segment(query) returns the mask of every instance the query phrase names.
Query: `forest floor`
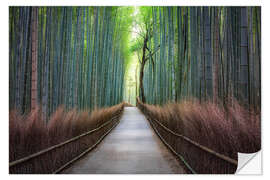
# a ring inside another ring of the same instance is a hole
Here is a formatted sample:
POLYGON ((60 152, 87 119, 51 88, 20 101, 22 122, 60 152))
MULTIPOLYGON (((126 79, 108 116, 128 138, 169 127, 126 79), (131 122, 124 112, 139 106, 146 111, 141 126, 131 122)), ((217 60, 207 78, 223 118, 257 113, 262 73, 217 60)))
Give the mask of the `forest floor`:
POLYGON ((116 173, 123 174, 159 174, 182 173, 186 173, 184 169, 173 155, 160 140, 153 130, 143 114, 135 107, 126 107, 119 124, 116 127, 95 149, 80 160, 75 163, 69 168, 62 172, 66 174, 70 173, 75 174, 90 174, 94 173, 101 174, 112 174, 116 173))

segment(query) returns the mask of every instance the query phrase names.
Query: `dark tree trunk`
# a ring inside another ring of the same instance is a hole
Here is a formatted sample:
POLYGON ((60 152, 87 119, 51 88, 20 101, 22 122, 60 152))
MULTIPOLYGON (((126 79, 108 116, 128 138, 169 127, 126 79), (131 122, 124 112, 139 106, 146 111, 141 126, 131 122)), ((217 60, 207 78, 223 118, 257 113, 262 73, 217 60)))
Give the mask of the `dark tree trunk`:
POLYGON ((38 44, 37 42, 38 30, 37 32, 38 26, 38 20, 37 22, 38 16, 38 11, 37 7, 33 7, 32 10, 32 16, 33 14, 32 21, 32 78, 31 95, 31 109, 35 109, 37 105, 37 48, 38 44))
POLYGON ((146 32, 146 36, 144 40, 143 50, 143 54, 140 68, 140 82, 139 86, 140 90, 140 97, 142 102, 145 103, 146 99, 145 98, 144 92, 143 81, 144 72, 144 68, 146 61, 146 55, 147 43, 148 39, 148 35, 146 32))

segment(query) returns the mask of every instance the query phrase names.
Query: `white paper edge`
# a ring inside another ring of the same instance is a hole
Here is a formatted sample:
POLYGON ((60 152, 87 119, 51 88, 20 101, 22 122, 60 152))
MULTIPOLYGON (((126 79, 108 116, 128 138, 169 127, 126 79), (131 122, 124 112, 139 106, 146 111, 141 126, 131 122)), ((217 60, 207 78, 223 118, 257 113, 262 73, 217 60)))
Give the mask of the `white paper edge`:
POLYGON ((238 166, 235 174, 248 175, 258 175, 262 174, 261 157, 261 151, 259 151, 255 153, 238 153, 238 166))

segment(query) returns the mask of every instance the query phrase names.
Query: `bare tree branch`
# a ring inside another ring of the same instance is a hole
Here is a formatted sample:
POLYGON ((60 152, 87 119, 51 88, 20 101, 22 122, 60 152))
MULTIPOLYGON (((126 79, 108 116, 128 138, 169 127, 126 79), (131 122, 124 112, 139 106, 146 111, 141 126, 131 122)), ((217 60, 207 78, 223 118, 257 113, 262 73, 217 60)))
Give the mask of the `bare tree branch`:
POLYGON ((148 57, 146 57, 146 60, 153 56, 160 48, 160 45, 158 45, 156 49, 155 48, 154 52, 150 52, 152 51, 147 47, 146 48, 149 52, 150 53, 148 57))

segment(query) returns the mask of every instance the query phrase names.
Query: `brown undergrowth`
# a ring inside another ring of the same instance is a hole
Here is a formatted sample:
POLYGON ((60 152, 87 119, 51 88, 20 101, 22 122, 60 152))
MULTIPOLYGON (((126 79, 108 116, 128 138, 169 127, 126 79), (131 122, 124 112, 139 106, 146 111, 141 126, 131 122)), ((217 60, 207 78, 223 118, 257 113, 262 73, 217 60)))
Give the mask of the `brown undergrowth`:
MULTIPOLYGON (((122 111, 124 107, 124 103, 123 103, 107 108, 93 110, 92 112, 86 111, 79 112, 74 109, 67 112, 63 107, 60 107, 52 114, 48 123, 44 123, 41 119, 41 112, 37 109, 32 111, 27 115, 20 115, 14 110, 10 111, 9 118, 9 161, 11 162, 30 155, 37 152, 70 139, 81 134, 98 127, 109 120, 117 114, 122 111)), ((109 124, 97 131, 89 135, 83 137, 76 141, 72 142, 38 157, 10 168, 10 173, 51 173, 78 155, 97 142, 97 140, 113 126, 118 119, 115 119, 109 124)))
POLYGON ((124 106, 127 107, 135 107, 133 105, 128 102, 124 102, 124 106))
MULTIPOLYGON (((237 160, 237 152, 248 153, 253 153, 259 151, 261 147, 261 128, 260 113, 256 113, 241 106, 237 101, 233 101, 232 105, 224 108, 224 106, 208 102, 201 103, 197 101, 184 101, 180 103, 171 103, 163 106, 159 106, 144 104, 138 100, 138 106, 144 114, 148 116, 151 119, 155 119, 171 130, 177 133, 185 136, 198 143, 224 155, 237 160)), ((197 173, 234 173, 237 167, 206 152, 179 137, 174 136, 159 125, 156 122, 152 121, 160 134, 176 151, 178 153, 184 157, 184 158, 197 173)))

